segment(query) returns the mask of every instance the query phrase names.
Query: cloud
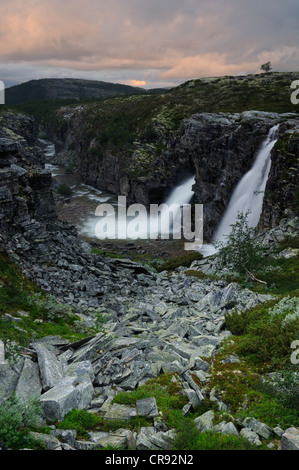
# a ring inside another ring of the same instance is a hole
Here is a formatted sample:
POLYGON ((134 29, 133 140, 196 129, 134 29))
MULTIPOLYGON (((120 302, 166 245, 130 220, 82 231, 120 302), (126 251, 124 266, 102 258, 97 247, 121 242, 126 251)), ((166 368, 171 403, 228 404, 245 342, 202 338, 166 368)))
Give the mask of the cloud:
POLYGON ((138 87, 141 87, 146 86, 147 82, 146 81, 138 80, 133 80, 135 79, 129 81, 130 85, 138 87))
POLYGON ((15 63, 15 77, 23 78, 28 70, 43 73, 47 70, 49 76, 54 71, 69 71, 69 75, 81 73, 85 76, 96 73, 115 77, 128 82, 133 75, 137 82, 148 82, 146 76, 150 73, 152 83, 174 82, 196 77, 258 71, 260 63, 270 60, 276 70, 296 70, 298 66, 298 27, 299 5, 297 0, 227 0, 162 0, 112 0, 108 2, 101 0, 28 0, 0 0, 1 29, 0 34, 0 63, 3 74, 9 65, 12 74, 15 63))

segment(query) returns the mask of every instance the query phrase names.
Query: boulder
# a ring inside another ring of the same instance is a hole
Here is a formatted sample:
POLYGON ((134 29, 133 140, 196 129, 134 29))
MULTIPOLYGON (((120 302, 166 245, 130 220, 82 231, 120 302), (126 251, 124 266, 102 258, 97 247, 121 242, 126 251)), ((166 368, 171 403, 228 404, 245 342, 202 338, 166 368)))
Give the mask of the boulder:
POLYGON ((48 450, 55 450, 60 447, 60 442, 55 436, 34 432, 30 432, 30 437, 37 441, 41 442, 46 448, 48 450))
POLYGON ((18 381, 15 392, 16 396, 20 401, 25 402, 32 397, 35 397, 41 395, 42 387, 40 379, 38 365, 30 360, 31 359, 26 358, 20 375, 18 381))
POLYGON ((40 401, 43 412, 44 418, 52 422, 56 420, 62 420, 67 413, 73 409, 84 409, 88 408, 93 398, 94 390, 91 382, 89 376, 83 376, 82 378, 72 377, 68 377, 64 379, 56 386, 41 396, 40 401))
POLYGON ((212 430, 213 428, 213 421, 215 417, 215 415, 214 411, 210 410, 209 411, 205 413, 199 417, 195 419, 195 423, 197 428, 200 432, 207 432, 212 430))
POLYGON ((293 427, 288 429, 287 429, 282 436, 281 443, 281 450, 299 450, 299 430, 293 427))
POLYGON ((137 415, 139 416, 143 416, 149 418, 153 418, 159 415, 156 400, 155 398, 150 398, 146 399, 140 400, 136 402, 137 415))
POLYGON ((243 426, 250 429, 256 433, 261 437, 265 439, 269 439, 271 437, 272 433, 272 429, 268 426, 265 424, 260 422, 254 418, 247 417, 243 422, 243 426))
POLYGON ((40 370, 43 389, 45 391, 47 391, 59 384, 63 377, 63 369, 61 364, 53 353, 47 349, 41 344, 34 344, 34 348, 37 352, 38 362, 40 370))
POLYGON ((1 363, 0 366, 0 405, 7 399, 12 395, 15 390, 17 384, 18 378, 18 374, 6 363, 1 363))
POLYGON ((91 438, 95 441, 98 447, 103 449, 107 447, 112 447, 116 449, 124 448, 128 448, 128 443, 131 437, 132 433, 130 430, 120 429, 115 432, 111 433, 99 433, 98 437, 94 432, 90 434, 91 438), (102 436, 99 435, 102 434, 102 436))
POLYGON ((240 436, 247 440, 252 444, 259 446, 262 444, 259 438, 258 434, 251 430, 247 428, 243 428, 240 432, 240 436))
POLYGON ((137 450, 169 450, 176 435, 174 431, 172 430, 165 432, 157 432, 154 427, 143 427, 140 431, 137 438, 136 445, 137 450))
POLYGON ((232 422, 227 423, 224 421, 213 427, 212 431, 215 432, 228 435, 233 435, 238 437, 239 435, 239 434, 235 426, 232 422))

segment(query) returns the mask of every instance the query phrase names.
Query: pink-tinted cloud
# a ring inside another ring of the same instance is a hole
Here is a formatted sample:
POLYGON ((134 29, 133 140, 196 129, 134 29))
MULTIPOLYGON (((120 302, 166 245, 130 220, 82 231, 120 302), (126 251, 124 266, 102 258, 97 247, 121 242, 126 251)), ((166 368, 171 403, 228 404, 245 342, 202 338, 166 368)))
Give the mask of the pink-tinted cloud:
POLYGON ((19 74, 20 66, 50 71, 63 70, 85 74, 99 72, 114 76, 113 71, 117 71, 119 77, 128 82, 134 76, 135 82, 148 82, 146 77, 149 73, 152 81, 180 81, 202 76, 223 75, 257 71, 261 63, 271 60, 276 69, 295 70, 299 65, 298 22, 299 6, 297 0, 275 0, 228 0, 224 2, 220 0, 126 0, 63 0, 0 0, 1 27, 0 32, 0 63, 2 71, 13 69, 12 64, 16 65, 19 74))

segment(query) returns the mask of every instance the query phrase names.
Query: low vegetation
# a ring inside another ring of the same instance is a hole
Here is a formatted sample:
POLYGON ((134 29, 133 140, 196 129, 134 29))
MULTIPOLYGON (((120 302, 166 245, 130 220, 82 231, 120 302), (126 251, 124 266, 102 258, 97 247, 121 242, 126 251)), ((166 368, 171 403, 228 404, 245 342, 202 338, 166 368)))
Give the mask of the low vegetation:
POLYGON ((41 416, 41 411, 37 400, 33 400, 30 402, 23 403, 13 395, 12 397, 4 402, 0 407, 0 443, 4 443, 5 448, 18 449, 28 448, 37 449, 43 447, 30 436, 30 430, 36 430, 40 424, 41 416))

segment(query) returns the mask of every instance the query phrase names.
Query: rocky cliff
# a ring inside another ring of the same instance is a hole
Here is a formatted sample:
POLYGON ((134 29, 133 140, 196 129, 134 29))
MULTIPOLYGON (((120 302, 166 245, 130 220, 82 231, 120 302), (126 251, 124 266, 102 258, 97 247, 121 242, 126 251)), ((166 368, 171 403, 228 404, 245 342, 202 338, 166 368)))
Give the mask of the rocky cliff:
MULTIPOLYGON (((87 109, 83 107, 72 109, 62 109, 59 113, 58 125, 55 131, 51 130, 50 135, 60 150, 55 161, 71 171, 77 171, 86 183, 100 189, 114 194, 127 196, 128 203, 137 202, 148 206, 152 203, 163 203, 172 188, 189 175, 196 174, 196 182, 194 188, 196 202, 204 205, 204 221, 205 239, 210 241, 227 206, 234 189, 242 177, 251 167, 259 149, 270 129, 276 124, 281 123, 280 132, 280 139, 277 145, 278 150, 283 142, 287 147, 289 139, 293 155, 298 155, 298 141, 295 137, 298 130, 298 122, 293 115, 252 111, 232 114, 226 113, 200 113, 183 120, 177 130, 169 132, 160 124, 155 123, 157 132, 151 141, 141 140, 133 143, 130 149, 122 148, 113 148, 99 142, 100 136, 96 136, 96 126, 91 137, 83 132, 87 109)), ((293 178, 288 178, 288 189, 284 191, 283 205, 264 203, 267 215, 263 216, 263 226, 272 226, 280 219, 285 209, 291 206, 296 182, 293 178)), ((281 174, 296 173, 299 164, 296 158, 277 158, 274 152, 269 188, 274 185, 281 187, 281 174)))

